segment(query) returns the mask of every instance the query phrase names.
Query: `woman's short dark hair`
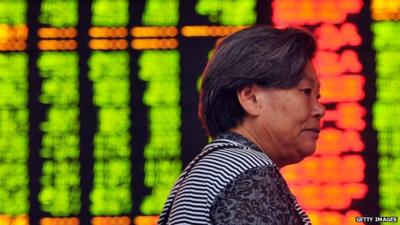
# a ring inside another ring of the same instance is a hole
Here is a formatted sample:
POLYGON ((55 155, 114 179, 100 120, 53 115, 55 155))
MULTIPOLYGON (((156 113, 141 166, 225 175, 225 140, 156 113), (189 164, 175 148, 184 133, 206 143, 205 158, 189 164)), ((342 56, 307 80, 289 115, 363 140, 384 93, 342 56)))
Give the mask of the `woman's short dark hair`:
POLYGON ((237 92, 248 86, 255 84, 268 88, 278 88, 287 89, 295 87, 302 80, 302 75, 306 65, 314 56, 316 49, 316 41, 312 34, 300 28, 287 28, 281 29, 265 26, 256 26, 247 28, 226 37, 219 43, 202 76, 202 81, 199 106, 199 117, 204 127, 212 138, 215 136, 237 126, 243 120, 245 113, 237 98, 237 92))

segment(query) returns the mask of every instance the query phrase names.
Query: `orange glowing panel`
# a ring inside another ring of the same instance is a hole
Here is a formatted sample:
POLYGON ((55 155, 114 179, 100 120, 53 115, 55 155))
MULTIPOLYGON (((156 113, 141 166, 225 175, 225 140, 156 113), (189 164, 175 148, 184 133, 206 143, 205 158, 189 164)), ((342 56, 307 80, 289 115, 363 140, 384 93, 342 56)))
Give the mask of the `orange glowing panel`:
POLYGON ((129 225, 131 224, 131 220, 130 218, 126 216, 121 216, 123 217, 93 217, 91 221, 91 224, 94 225, 129 225))
POLYGON ((321 99, 320 99, 322 103, 339 102, 347 102, 363 100, 365 96, 363 89, 365 82, 365 78, 361 75, 343 75, 343 76, 331 78, 332 77, 323 77, 320 79, 321 87, 321 99))
POLYGON ((342 72, 345 72, 358 73, 362 71, 363 67, 359 60, 358 55, 354 50, 349 50, 347 49, 342 52, 339 65, 342 72))
POLYGON ((372 0, 371 6, 372 18, 379 21, 382 20, 399 20, 400 18, 400 1, 398 0, 384 0, 386 1, 378 0, 372 0))
POLYGON ((38 36, 41 38, 74 38, 76 37, 78 33, 76 29, 74 28, 40 28, 38 31, 38 36))
POLYGON ((74 50, 77 48, 77 44, 78 45, 76 40, 40 40, 38 44, 38 48, 41 50, 74 50))
POLYGON ((339 61, 339 54, 334 52, 328 51, 317 51, 316 56, 315 54, 315 59, 317 67, 318 74, 319 76, 328 77, 332 76, 332 77, 336 76, 340 76, 342 72, 339 66, 338 67, 339 61))
POLYGON ((0 44, 0 51, 22 51, 26 49, 26 45, 27 45, 25 41, 9 41, 11 42, 1 43, 0 44))
POLYGON ((343 190, 344 186, 345 185, 326 185, 324 188, 324 192, 325 192, 323 196, 325 199, 325 207, 327 207, 333 209, 344 209, 348 208, 351 204, 351 197, 343 197, 343 194, 348 194, 343 190))
POLYGON ((157 224, 159 217, 160 216, 137 216, 136 218, 135 216, 134 223, 136 225, 157 225, 157 224))
POLYGON ((12 26, 4 24, 0 24, 0 51, 22 51, 26 49, 26 42, 28 35, 28 27, 25 25, 12 26))
POLYGON ((355 199, 359 199, 365 197, 368 190, 368 185, 361 183, 347 183, 345 184, 314 184, 292 185, 291 190, 296 197, 300 205, 305 208, 312 210, 317 210, 330 209, 339 210, 349 208, 354 198, 355 199))
POLYGON ((322 130, 320 134, 320 138, 318 139, 316 151, 315 155, 336 155, 340 154, 344 152, 359 152, 363 151, 365 146, 363 140, 362 142, 361 136, 359 132, 354 130, 349 130, 343 131, 333 128, 328 128, 322 130))
POLYGON ((358 33, 357 28, 354 24, 350 23, 343 23, 339 28, 334 25, 330 24, 324 24, 320 26, 315 30, 315 34, 317 38, 317 42, 319 49, 327 50, 336 51, 342 47, 347 45, 352 46, 359 46, 362 42, 362 38, 358 33))
POLYGON ((364 223, 360 222, 355 222, 355 218, 358 216, 362 216, 360 212, 354 210, 350 210, 343 214, 339 212, 335 211, 317 211, 309 210, 311 211, 307 211, 307 212, 312 223, 313 224, 335 225, 339 224, 342 225, 365 225, 364 223))
MULTIPOLYGON (((347 182, 361 182, 363 181, 365 177, 365 173, 364 171, 366 166, 362 156, 354 154, 355 155, 347 155, 342 158, 341 162, 342 164, 342 168, 338 170, 340 175, 342 176, 342 180, 346 181, 347 182)), ((353 191, 348 193, 352 193, 352 195, 356 198, 360 198, 364 196, 363 193, 365 192, 359 192, 354 189, 352 189, 353 191)), ((351 186, 348 186, 349 190, 351 186)), ((360 184, 362 183, 357 183, 360 184)))
POLYGON ((134 37, 173 37, 177 36, 178 32, 178 29, 175 27, 133 27, 131 31, 131 35, 134 37))
POLYGON ((202 37, 206 36, 217 37, 221 37, 226 36, 232 33, 240 30, 246 28, 246 26, 184 26, 181 31, 182 35, 188 37, 202 37))
POLYGON ((336 156, 323 156, 306 158, 303 162, 297 165, 289 166, 282 169, 282 174, 291 185, 302 185, 311 182, 318 184, 338 184, 360 182, 364 179, 365 175, 364 173, 365 163, 360 155, 347 155, 342 157, 336 156), (341 174, 341 176, 337 176, 337 174, 341 174))
POLYGON ((323 224, 328 225, 333 224, 331 225, 342 224, 343 217, 340 213, 336 212, 331 212, 327 213, 326 211, 323 215, 324 215, 323 219, 319 218, 320 215, 321 217, 322 212, 316 212, 317 215, 316 215, 312 213, 309 215, 311 220, 313 224, 323 224), (327 224, 326 221, 329 221, 329 223, 327 224), (318 217, 316 216, 318 215, 318 217))
POLYGON ((100 50, 118 50, 127 49, 128 47, 128 41, 123 39, 93 39, 89 41, 89 46, 91 49, 100 50))
POLYGON ((346 22, 347 23, 343 23, 340 28, 341 38, 343 42, 347 45, 352 46, 357 46, 361 45, 362 41, 362 39, 360 35, 358 34, 357 27, 356 25, 352 23, 346 22))
POLYGON ((358 58, 357 53, 353 50, 344 50, 341 55, 335 52, 327 51, 318 51, 315 58, 319 75, 325 77, 332 77, 339 76, 343 73, 348 72, 354 73, 358 73, 362 71, 363 67, 358 58))
POLYGON ((176 49, 178 46, 178 41, 175 39, 134 39, 131 43, 131 47, 134 49, 139 49, 137 50, 144 49, 176 49))
POLYGON ((272 2, 273 13, 273 23, 276 25, 314 25, 321 22, 334 23, 341 23, 345 22, 347 15, 350 14, 359 13, 363 5, 363 0, 323 0, 325 1, 317 0, 276 0, 272 2))
POLYGON ((80 223, 79 219, 76 217, 72 217, 68 218, 64 217, 48 217, 46 218, 42 218, 40 221, 40 225, 79 225, 80 223))
POLYGON ((340 118, 337 122, 337 127, 345 129, 347 129, 364 130, 366 123, 364 119, 362 118, 364 117, 366 113, 366 109, 359 104, 357 103, 342 103, 337 106, 337 111, 339 112, 340 118))
POLYGON ((325 121, 335 121, 338 128, 349 129, 362 130, 365 128, 366 124, 365 120, 362 118, 364 117, 366 113, 366 109, 363 107, 358 103, 351 102, 353 103, 339 103, 336 110, 327 110, 323 119, 325 121))
POLYGON ((344 136, 343 131, 332 128, 326 128, 328 129, 323 129, 320 134, 320 136, 317 143, 316 153, 314 154, 329 155, 336 155, 341 153, 347 151, 347 144, 341 141, 343 136, 344 136))
POLYGON ((6 43, 12 41, 19 41, 21 40, 26 41, 28 36, 28 32, 29 30, 27 26, 25 25, 12 26, 5 24, 0 24, 0 43, 6 43))
POLYGON ((5 215, 1 215, 0 213, 0 225, 29 225, 29 217, 26 215, 13 216, 5 215))
POLYGON ((127 28, 123 27, 93 27, 89 29, 89 33, 88 31, 90 37, 99 38, 108 38, 106 37, 113 38, 123 38, 127 36, 128 35, 128 31, 127 28))

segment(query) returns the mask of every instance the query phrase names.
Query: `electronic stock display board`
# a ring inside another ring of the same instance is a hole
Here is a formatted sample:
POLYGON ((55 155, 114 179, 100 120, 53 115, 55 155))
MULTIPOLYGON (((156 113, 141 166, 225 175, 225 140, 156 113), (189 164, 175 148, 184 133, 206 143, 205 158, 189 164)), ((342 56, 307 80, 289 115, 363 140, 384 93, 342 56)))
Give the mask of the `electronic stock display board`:
POLYGON ((314 225, 365 224, 354 220, 358 216, 400 216, 400 124, 399 120, 400 80, 396 75, 400 69, 400 0, 173 0, 46 0, 38 1, 16 0, 0 0, 0 225, 131 225, 146 225, 155 224, 170 189, 184 167, 198 153, 208 140, 197 118, 197 109, 199 78, 217 40, 244 27, 259 24, 282 26, 292 25, 305 27, 315 34, 319 47, 316 59, 322 86, 321 100, 327 109, 316 155, 306 159, 300 164, 284 168, 282 172, 301 205, 309 214, 314 225))

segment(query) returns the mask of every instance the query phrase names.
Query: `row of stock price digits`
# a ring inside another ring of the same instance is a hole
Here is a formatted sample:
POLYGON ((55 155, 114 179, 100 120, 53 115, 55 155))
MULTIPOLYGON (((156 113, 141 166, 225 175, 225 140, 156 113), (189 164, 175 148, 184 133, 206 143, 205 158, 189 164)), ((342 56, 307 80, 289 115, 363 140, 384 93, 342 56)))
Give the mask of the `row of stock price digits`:
POLYGON ((94 160, 93 171, 93 185, 89 196, 90 200, 90 214, 94 216, 91 220, 92 225, 111 224, 127 225, 131 224, 130 213, 132 209, 132 197, 131 153, 132 155, 130 130, 131 124, 131 110, 129 105, 131 97, 130 89, 131 85, 130 78, 131 73, 130 66, 131 57, 127 49, 129 43, 124 39, 127 35, 127 28, 129 21, 129 0, 123 0, 113 1, 93 0, 91 10, 91 26, 89 30, 89 46, 92 51, 88 60, 89 71, 88 76, 92 84, 93 96, 92 100, 97 112, 97 127, 93 142, 93 156, 94 160))
POLYGON ((13 2, 4 1, 0 2, 0 107, 0 224, 29 224, 28 214, 30 209, 29 197, 30 193, 29 186, 28 166, 29 152, 29 123, 28 94, 29 84, 28 80, 29 70, 28 64, 29 58, 28 54, 25 52, 27 44, 28 31, 26 14, 27 10, 27 1, 20 0, 13 2))
POLYGON ((379 203, 382 216, 396 216, 400 214, 400 199, 397 197, 400 196, 400 176, 398 172, 400 169, 400 133, 398 121, 393 121, 399 114, 399 102, 400 96, 397 90, 400 86, 400 79, 398 78, 398 73, 400 66, 400 60, 399 56, 400 50, 400 42, 398 38, 400 31, 400 1, 381 1, 373 0, 371 4, 371 10, 373 21, 371 28, 373 33, 373 47, 376 53, 376 100, 373 107, 373 125, 378 133, 378 149, 379 160, 378 164, 379 178, 379 203))
POLYGON ((42 136, 39 154, 42 161, 40 184, 40 189, 38 196, 40 210, 48 215, 40 218, 40 225, 52 225, 67 224, 76 225, 80 223, 77 217, 81 210, 80 141, 80 112, 79 103, 80 99, 79 86, 79 76, 80 72, 79 63, 80 58, 76 51, 77 45, 76 41, 78 20, 78 0, 67 0, 62 3, 49 0, 43 0, 40 4, 40 10, 38 18, 40 26, 37 32, 39 39, 37 47, 40 51, 36 63, 38 74, 41 80, 41 85, 39 99, 40 104, 45 108, 45 119, 40 124, 40 129, 42 136))
POLYGON ((144 40, 153 41, 156 45, 142 45, 138 63, 139 68, 138 72, 138 76, 141 81, 145 82, 146 86, 143 96, 143 104, 148 107, 147 120, 148 118, 148 138, 144 148, 144 186, 149 189, 149 194, 145 195, 140 205, 140 211, 144 216, 139 216, 135 218, 135 224, 139 225, 149 223, 154 224, 157 220, 157 216, 152 216, 160 214, 164 203, 172 187, 179 175, 182 169, 181 154, 181 135, 180 131, 181 123, 181 108, 179 104, 181 99, 180 84, 180 65, 181 59, 180 54, 177 48, 179 44, 177 38, 177 27, 179 20, 179 0, 166 1, 151 0, 146 2, 143 15, 141 21, 143 25, 143 31, 153 29, 153 32, 135 32, 137 37, 132 41, 139 43, 144 40), (160 48, 164 50, 157 50, 154 48, 160 48))

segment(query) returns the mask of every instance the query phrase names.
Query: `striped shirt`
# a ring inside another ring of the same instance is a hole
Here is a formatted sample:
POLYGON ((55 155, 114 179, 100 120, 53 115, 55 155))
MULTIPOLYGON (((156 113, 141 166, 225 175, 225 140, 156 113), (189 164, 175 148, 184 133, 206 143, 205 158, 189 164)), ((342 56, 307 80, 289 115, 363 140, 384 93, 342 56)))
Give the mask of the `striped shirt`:
POLYGON ((185 169, 172 190, 166 202, 158 223, 159 225, 168 224, 265 224, 311 224, 307 216, 297 203, 280 174, 275 164, 255 145, 237 133, 228 133, 221 136, 205 147, 202 151, 185 169), (272 210, 278 212, 275 217, 270 215, 266 216, 262 213, 257 215, 257 209, 251 209, 254 205, 247 207, 251 210, 243 210, 243 205, 254 200, 260 204, 266 210, 271 213, 271 206, 281 204, 289 209, 281 213, 277 208, 272 210), (266 193, 265 189, 271 188, 257 188, 267 180, 272 187, 279 183, 278 187, 270 190, 275 190, 277 194, 273 194, 273 198, 277 197, 278 200, 268 198, 261 201, 262 196, 270 196, 272 192, 266 193), (245 193, 239 191, 240 187, 245 187, 245 193), (244 217, 252 223, 242 221, 244 217), (283 218, 280 223, 276 218, 283 218), (253 184, 254 190, 248 185, 253 184), (261 183, 253 182, 258 179, 261 183), (274 204, 268 204, 269 200, 274 204), (274 177, 275 181, 269 177, 274 177), (281 200, 282 195, 285 200, 281 200))

